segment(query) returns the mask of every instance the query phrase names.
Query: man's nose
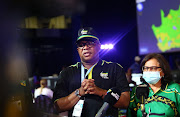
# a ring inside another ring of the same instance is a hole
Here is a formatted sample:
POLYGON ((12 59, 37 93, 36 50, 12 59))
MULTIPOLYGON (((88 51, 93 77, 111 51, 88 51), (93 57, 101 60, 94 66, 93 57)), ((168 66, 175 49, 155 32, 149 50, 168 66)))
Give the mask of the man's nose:
POLYGON ((83 48, 84 49, 85 49, 89 48, 88 44, 85 44, 83 48))

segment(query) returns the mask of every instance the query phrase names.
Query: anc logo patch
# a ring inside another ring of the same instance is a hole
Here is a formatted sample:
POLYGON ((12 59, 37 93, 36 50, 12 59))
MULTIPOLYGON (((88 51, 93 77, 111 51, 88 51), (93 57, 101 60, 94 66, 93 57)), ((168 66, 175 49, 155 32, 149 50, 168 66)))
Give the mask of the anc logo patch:
POLYGON ((88 30, 84 30, 84 28, 81 32, 82 36, 83 35, 88 33, 88 30))
POLYGON ((26 81, 22 81, 19 83, 23 86, 26 86, 26 81))
POLYGON ((103 73, 103 70, 100 74, 100 76, 104 79, 109 79, 108 74, 109 73, 103 73))

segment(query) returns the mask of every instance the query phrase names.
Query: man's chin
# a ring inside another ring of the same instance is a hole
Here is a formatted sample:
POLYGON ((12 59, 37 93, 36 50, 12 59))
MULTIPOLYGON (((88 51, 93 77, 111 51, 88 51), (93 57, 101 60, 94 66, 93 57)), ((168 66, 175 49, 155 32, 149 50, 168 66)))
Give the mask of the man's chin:
POLYGON ((93 62, 90 60, 83 60, 83 62, 89 63, 93 62))
POLYGON ((93 58, 89 56, 90 57, 84 57, 82 58, 82 62, 89 63, 93 63, 97 61, 98 59, 97 58, 93 58))
POLYGON ((87 58, 82 60, 84 61, 82 62, 91 63, 93 60, 91 58, 87 58))

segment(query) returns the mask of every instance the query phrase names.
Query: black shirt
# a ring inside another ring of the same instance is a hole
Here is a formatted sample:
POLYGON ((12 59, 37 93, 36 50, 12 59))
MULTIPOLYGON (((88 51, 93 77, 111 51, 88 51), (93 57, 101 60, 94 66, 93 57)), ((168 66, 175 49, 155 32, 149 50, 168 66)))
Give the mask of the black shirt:
MULTIPOLYGON (((95 81, 95 85, 100 88, 108 90, 109 89, 113 87, 119 88, 121 91, 122 92, 129 91, 129 87, 124 70, 121 65, 117 64, 119 63, 108 62, 103 60, 99 60, 99 62, 94 67, 92 73, 92 77, 95 81)), ((55 103, 59 98, 61 98, 67 96, 71 93, 77 89, 81 87, 81 64, 82 63, 78 62, 74 65, 72 65, 61 71, 59 76, 59 80, 56 85, 54 92, 53 99, 55 103)), ((102 97, 95 95, 91 95, 89 94, 82 97, 80 98, 84 99, 85 97, 85 100, 81 117, 95 117, 96 114, 101 107, 103 103, 103 101, 102 97)), ((110 115, 114 117, 118 117, 118 109, 110 106, 106 113, 106 115, 110 115)), ((69 112, 68 117, 72 117, 73 107, 69 112)))

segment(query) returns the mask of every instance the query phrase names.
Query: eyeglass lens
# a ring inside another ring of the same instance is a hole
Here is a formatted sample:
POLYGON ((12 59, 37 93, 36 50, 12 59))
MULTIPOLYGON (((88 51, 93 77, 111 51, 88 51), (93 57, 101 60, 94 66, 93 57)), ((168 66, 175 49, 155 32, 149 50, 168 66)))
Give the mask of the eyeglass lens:
POLYGON ((92 41, 84 43, 79 43, 77 46, 81 48, 86 46, 91 47, 95 45, 95 42, 90 42, 92 41))
POLYGON ((162 68, 160 67, 154 66, 150 67, 144 66, 142 68, 143 71, 149 71, 147 70, 153 71, 157 71, 158 68, 162 68))

